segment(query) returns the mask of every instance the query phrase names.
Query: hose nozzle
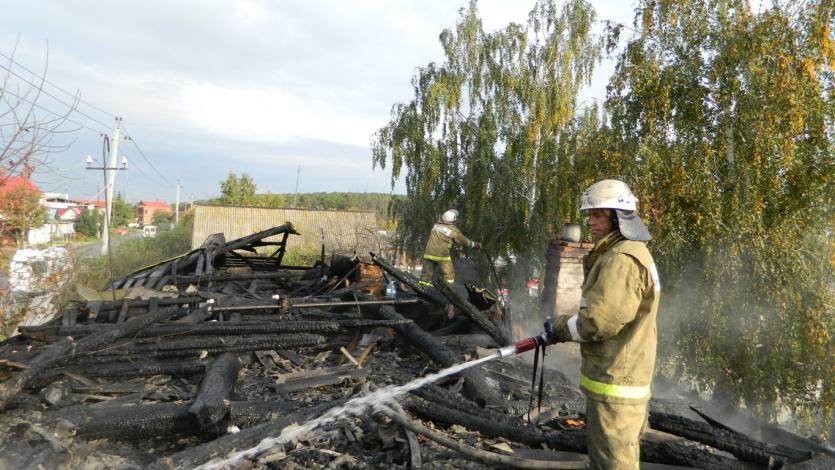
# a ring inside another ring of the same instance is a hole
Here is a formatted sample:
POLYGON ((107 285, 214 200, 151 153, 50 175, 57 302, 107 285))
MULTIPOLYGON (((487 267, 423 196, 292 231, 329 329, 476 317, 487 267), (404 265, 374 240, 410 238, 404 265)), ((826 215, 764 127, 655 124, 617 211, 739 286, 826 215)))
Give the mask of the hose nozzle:
POLYGON ((552 320, 548 319, 544 324, 544 330, 541 334, 519 340, 510 345, 498 349, 498 353, 501 358, 523 353, 534 349, 538 346, 545 346, 554 343, 555 334, 552 320))

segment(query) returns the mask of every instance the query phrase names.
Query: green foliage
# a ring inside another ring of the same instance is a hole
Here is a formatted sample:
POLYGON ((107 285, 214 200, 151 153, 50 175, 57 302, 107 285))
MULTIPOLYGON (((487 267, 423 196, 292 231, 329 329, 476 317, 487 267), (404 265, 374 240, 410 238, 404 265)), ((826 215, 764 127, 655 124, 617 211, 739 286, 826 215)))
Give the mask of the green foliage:
POLYGON ((47 209, 40 204, 40 192, 25 185, 19 185, 5 193, 0 199, 0 213, 3 217, 0 221, 0 227, 11 232, 19 244, 26 239, 27 232, 31 229, 42 227, 47 221, 47 209))
POLYGON ((244 173, 239 177, 233 172, 230 172, 226 180, 220 182, 221 190, 221 195, 218 201, 222 204, 249 206, 256 205, 256 186, 248 174, 244 173))
POLYGON ((101 224, 104 218, 103 211, 99 211, 94 209, 84 209, 78 216, 74 225, 75 231, 86 237, 92 238, 93 237, 97 237, 99 233, 101 224))
MULTIPOLYGON (((809 420, 817 431, 828 429, 835 407, 835 301, 833 297, 835 262, 835 96, 832 92, 835 49, 832 24, 835 8, 830 0, 780 2, 754 15, 744 0, 674 1, 640 0, 636 10, 635 32, 622 52, 608 88, 605 114, 593 107, 575 114, 576 89, 588 78, 601 46, 587 34, 594 15, 587 3, 570 0, 558 14, 553 2, 538 1, 525 26, 513 25, 489 35, 483 31, 472 1, 454 30, 440 34, 447 61, 421 67, 413 79, 414 100, 393 106, 391 123, 377 132, 372 148, 374 166, 391 164, 395 180, 405 171, 408 199, 392 202, 402 246, 413 255, 420 254, 429 225, 447 207, 461 208, 464 232, 485 242, 490 252, 505 254, 540 248, 559 220, 576 221, 579 192, 591 182, 611 176, 626 180, 640 197, 642 213, 656 239, 649 244, 660 270, 664 292, 659 318, 660 370, 772 417, 784 407, 809 420)), ((605 41, 608 49, 616 44, 621 27, 611 27, 605 41)))
MULTIPOLYGON (((114 277, 121 277, 147 266, 184 254, 191 250, 191 239, 193 228, 193 216, 189 215, 181 218, 180 224, 167 231, 158 231, 155 238, 142 238, 129 240, 113 248, 112 267, 114 277)), ((70 291, 74 292, 76 283, 96 289, 101 289, 108 284, 108 273, 107 256, 97 258, 78 263, 75 279, 70 284, 70 291)))
POLYGON ((833 222, 835 218, 835 149, 833 143, 833 67, 835 60, 831 22, 834 13, 832 2, 782 2, 754 15, 744 1, 696 1, 660 2, 640 1, 635 22, 640 29, 622 52, 609 88, 608 108, 611 114, 610 148, 598 164, 604 174, 622 175, 640 196, 656 240, 652 245, 665 285, 661 314, 661 358, 670 358, 666 369, 675 376, 687 376, 699 385, 768 415, 785 406, 804 416, 830 421, 835 407, 835 356, 831 347, 835 331, 833 292, 833 222))
POLYGON ((111 225, 114 227, 123 227, 135 220, 135 206, 124 201, 121 195, 117 195, 113 203, 111 218, 111 225))
POLYGON ((566 128, 574 118, 577 93, 588 80, 601 52, 602 43, 589 33, 596 14, 587 2, 570 0, 560 9, 553 0, 537 0, 526 25, 510 24, 506 29, 485 33, 478 18, 475 0, 463 11, 454 30, 446 30, 439 36, 446 56, 444 63, 421 66, 412 81, 416 95, 411 102, 393 106, 391 123, 377 132, 372 150, 374 166, 392 165, 392 184, 405 169, 408 198, 391 205, 399 225, 399 244, 413 256, 421 254, 430 225, 444 210, 454 206, 462 212, 462 231, 482 241, 492 254, 527 254, 531 247, 541 246, 556 227, 558 214, 572 205, 558 176, 564 163, 557 152, 566 128))
POLYGON ((152 221, 154 225, 172 225, 174 214, 168 211, 158 210, 153 213, 152 221))

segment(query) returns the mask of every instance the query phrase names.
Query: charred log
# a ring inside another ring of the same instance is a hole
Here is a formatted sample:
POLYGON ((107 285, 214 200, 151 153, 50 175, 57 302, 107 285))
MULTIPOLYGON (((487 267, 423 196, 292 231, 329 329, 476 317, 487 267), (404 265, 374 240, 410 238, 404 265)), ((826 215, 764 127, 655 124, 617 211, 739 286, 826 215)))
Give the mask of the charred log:
POLYGON ((242 352, 266 350, 289 349, 318 346, 325 343, 325 338, 319 335, 300 334, 292 335, 277 336, 270 338, 243 338, 236 341, 232 344, 220 342, 217 346, 209 346, 206 342, 202 342, 195 339, 188 343, 189 348, 184 345, 177 349, 164 348, 147 350, 140 352, 132 352, 128 350, 123 350, 118 353, 109 350, 107 354, 102 354, 95 356, 85 356, 74 361, 77 364, 95 364, 104 362, 123 361, 140 361, 154 359, 168 359, 178 357, 198 356, 202 353, 217 354, 228 352, 242 352))
MULTIPOLYGON (((433 421, 449 425, 458 424, 492 437, 502 437, 534 447, 544 444, 553 450, 587 453, 585 429, 573 429, 545 432, 522 423, 515 423, 497 414, 484 410, 478 415, 451 408, 435 403, 430 403, 412 396, 405 403, 406 408, 433 421)), ((647 433, 641 439, 641 455, 642 461, 672 465, 680 465, 706 469, 746 469, 752 467, 742 462, 713 453, 707 452, 680 439, 663 439, 652 433, 647 433)))
POLYGON ((153 312, 127 320, 126 322, 113 325, 101 334, 85 338, 77 342, 66 339, 50 346, 27 366, 29 367, 12 378, 0 384, 0 409, 4 409, 9 403, 10 399, 35 379, 42 375, 51 368, 56 366, 79 354, 99 348, 126 336, 131 335, 156 322, 167 319, 178 311, 178 307, 170 307, 157 310, 153 312))
MULTIPOLYGON (((414 346, 428 356, 435 362, 443 367, 450 367, 461 362, 460 358, 442 344, 433 336, 415 324, 404 324, 393 327, 396 332, 414 346)), ((488 385, 482 373, 475 369, 468 369, 461 374, 465 378, 464 391, 467 396, 482 405, 490 403, 498 403, 501 399, 497 393, 488 385)), ((405 318, 388 306, 382 306, 377 311, 371 310, 375 315, 385 320, 401 320, 405 318)))
POLYGON ((204 373, 206 368, 203 362, 197 360, 189 361, 176 360, 178 361, 152 361, 104 363, 93 368, 72 366, 53 369, 49 375, 58 375, 64 372, 78 373, 87 377, 120 378, 148 376, 165 374, 177 377, 185 377, 204 373))
POLYGON ((287 426, 294 423, 302 423, 324 413, 329 409, 344 403, 344 399, 319 405, 283 416, 273 421, 268 422, 246 429, 234 434, 228 434, 214 440, 160 459, 150 467, 155 470, 172 469, 191 469, 214 458, 225 456, 231 451, 237 449, 245 449, 253 447, 265 438, 278 435, 287 426))
POLYGON ((52 414, 52 416, 67 420, 75 426, 76 434, 88 438, 107 438, 125 441, 181 435, 192 435, 201 430, 208 433, 223 433, 228 425, 245 427, 269 420, 287 411, 290 407, 286 402, 230 402, 227 419, 213 427, 201 429, 193 416, 189 412, 189 404, 163 403, 126 406, 92 407, 80 405, 63 409, 52 414))
POLYGON ((501 346, 505 346, 511 343, 504 331, 490 321, 486 315, 477 309, 465 299, 458 295, 446 282, 439 281, 432 283, 440 293, 448 299, 450 303, 468 316, 477 326, 491 337, 501 346))
POLYGON ((189 413, 193 416, 202 429, 206 429, 219 422, 227 414, 227 407, 225 401, 231 395, 238 377, 238 373, 240 369, 240 362, 236 354, 224 353, 214 360, 208 369, 195 400, 189 409, 189 413))
POLYGON ((768 464, 774 459, 783 462, 798 462, 812 458, 811 452, 797 450, 781 446, 770 445, 750 438, 732 431, 713 427, 706 423, 696 421, 679 416, 664 413, 652 412, 649 417, 650 426, 654 429, 693 440, 730 453, 740 460, 755 463, 768 464))

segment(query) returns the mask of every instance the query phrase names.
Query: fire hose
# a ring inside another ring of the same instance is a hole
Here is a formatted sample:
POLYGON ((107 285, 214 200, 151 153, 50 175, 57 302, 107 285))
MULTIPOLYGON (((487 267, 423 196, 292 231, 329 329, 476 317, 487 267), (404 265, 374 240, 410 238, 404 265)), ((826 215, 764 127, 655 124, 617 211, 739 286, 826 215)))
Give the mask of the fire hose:
POLYGON ((537 405, 538 415, 541 414, 541 406, 544 389, 545 361, 545 346, 556 343, 556 335, 553 322, 550 318, 544 324, 544 330, 541 334, 519 340, 510 345, 498 349, 499 357, 506 357, 520 354, 534 349, 534 358, 531 387, 531 395, 529 403, 528 418, 530 424, 534 395, 536 390, 537 374, 539 370, 538 400, 537 405), (540 355, 541 357, 542 367, 539 369, 540 355))

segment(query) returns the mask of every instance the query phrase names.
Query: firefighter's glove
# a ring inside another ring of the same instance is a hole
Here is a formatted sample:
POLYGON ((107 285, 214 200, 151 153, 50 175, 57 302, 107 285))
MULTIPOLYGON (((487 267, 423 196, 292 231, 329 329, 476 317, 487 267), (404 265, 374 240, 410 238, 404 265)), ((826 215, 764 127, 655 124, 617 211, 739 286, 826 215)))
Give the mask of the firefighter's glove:
POLYGON ((473 242, 473 244, 472 248, 476 250, 480 250, 482 247, 482 245, 478 242, 473 242))
POLYGON ((543 338, 543 345, 550 345, 559 342, 555 333, 554 324, 553 320, 550 319, 544 322, 544 331, 540 337, 543 338))

